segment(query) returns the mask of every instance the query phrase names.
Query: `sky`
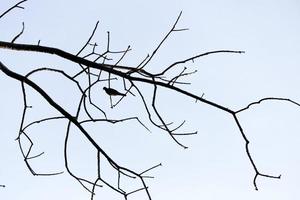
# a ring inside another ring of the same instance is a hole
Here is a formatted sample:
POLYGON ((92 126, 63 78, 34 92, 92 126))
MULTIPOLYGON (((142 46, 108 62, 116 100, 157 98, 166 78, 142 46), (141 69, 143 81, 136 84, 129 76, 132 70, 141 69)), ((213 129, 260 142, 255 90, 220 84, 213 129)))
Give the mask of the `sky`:
MULTIPOLYGON (((129 44, 132 49, 120 64, 136 67, 147 54, 152 52, 170 29, 181 11, 182 15, 177 28, 188 28, 189 30, 172 34, 163 45, 146 69, 154 73, 175 62, 208 51, 224 49, 245 51, 245 54, 215 54, 196 60, 181 67, 187 67, 192 71, 196 69, 197 73, 181 79, 192 83, 181 87, 200 96, 204 93, 205 98, 236 111, 264 97, 277 97, 290 98, 300 103, 299 83, 300 45, 300 2, 295 0, 255 0, 249 1, 227 0, 190 0, 140 1, 136 0, 120 1, 115 0, 107 1, 88 0, 84 1, 29 0, 23 4, 25 10, 14 10, 0 20, 0 41, 10 41, 21 30, 23 21, 25 25, 25 32, 16 42, 36 45, 40 39, 41 45, 55 47, 76 54, 88 38, 98 19, 100 24, 93 41, 98 43, 99 48, 106 48, 106 31, 110 32, 112 50, 125 50, 129 44)), ((190 148, 186 150, 175 144, 168 135, 151 125, 139 97, 129 96, 115 109, 109 109, 109 100, 99 85, 95 98, 111 118, 138 116, 152 132, 145 130, 141 125, 134 121, 114 125, 102 123, 89 125, 89 129, 101 147, 122 165, 138 171, 142 171, 161 162, 163 167, 156 168, 148 173, 156 178, 147 180, 152 197, 156 200, 171 199, 175 200, 190 199, 221 200, 254 199, 291 200, 300 199, 300 160, 299 153, 300 135, 300 108, 288 102, 268 101, 252 107, 238 116, 250 143, 250 151, 260 171, 272 175, 282 175, 281 180, 259 177, 257 183, 259 190, 255 191, 252 181, 255 173, 246 154, 244 141, 232 117, 224 112, 174 92, 159 88, 158 99, 158 107, 163 117, 179 125, 185 119, 184 131, 198 131, 198 135, 179 138, 181 142, 190 148)), ((90 194, 77 182, 67 174, 64 168, 62 149, 66 126, 65 122, 59 120, 35 126, 29 130, 34 142, 33 152, 37 154, 41 152, 46 154, 31 162, 35 170, 41 173, 65 171, 62 175, 49 177, 32 176, 27 168, 15 139, 18 133, 23 106, 20 83, 13 80, 0 73, 0 160, 0 184, 5 184, 6 188, 0 188, 0 199, 20 199, 24 200, 51 199, 67 199, 79 200, 90 199, 90 194)), ((75 65, 56 56, 0 49, 0 61, 12 69, 23 74, 37 67, 53 67, 63 69, 70 73, 79 69, 75 65)), ((74 103, 78 97, 78 90, 55 73, 39 73, 31 77, 69 111, 74 113, 74 103)), ((93 178, 95 167, 95 150, 88 146, 84 138, 74 129, 70 143, 70 154, 73 170, 82 175, 93 178)), ((28 115, 28 121, 58 114, 39 95, 28 89, 30 102, 33 106, 28 115)), ((95 199, 121 199, 123 198, 104 187, 97 190, 95 199)), ((0 0, 0 14, 16 2, 14 0, 0 0)), ((129 199, 143 199, 143 192, 131 195, 129 199)), ((151 94, 152 88, 145 85, 140 85, 146 93, 151 94)), ((124 187, 129 187, 135 183, 124 180, 124 187)), ((113 179, 116 175, 108 171, 106 176, 113 179)), ((120 80, 114 86, 120 88, 120 80)))

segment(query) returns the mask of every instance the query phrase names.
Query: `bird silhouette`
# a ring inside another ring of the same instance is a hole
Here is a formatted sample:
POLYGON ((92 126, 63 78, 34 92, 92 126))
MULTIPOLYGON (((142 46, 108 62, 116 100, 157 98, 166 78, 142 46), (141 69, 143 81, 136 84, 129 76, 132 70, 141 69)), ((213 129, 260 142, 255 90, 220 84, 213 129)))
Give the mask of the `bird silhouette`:
POLYGON ((112 88, 109 88, 103 87, 103 89, 108 95, 113 96, 126 96, 126 94, 121 93, 118 91, 112 88))

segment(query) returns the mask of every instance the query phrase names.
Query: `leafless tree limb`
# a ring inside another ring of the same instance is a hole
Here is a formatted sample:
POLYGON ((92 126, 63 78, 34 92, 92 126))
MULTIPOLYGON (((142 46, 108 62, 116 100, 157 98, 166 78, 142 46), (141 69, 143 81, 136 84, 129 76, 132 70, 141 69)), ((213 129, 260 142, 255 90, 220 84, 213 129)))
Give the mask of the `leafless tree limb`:
MULTIPOLYGON (((30 164, 29 160, 36 159, 44 154, 44 151, 36 155, 30 155, 34 144, 27 131, 32 126, 40 123, 59 119, 63 119, 67 121, 64 144, 64 162, 67 173, 81 184, 91 195, 91 199, 93 200, 95 193, 97 187, 107 186, 127 199, 129 195, 142 191, 145 192, 149 200, 152 200, 148 187, 145 182, 145 178, 154 178, 144 174, 160 166, 161 163, 138 173, 126 167, 120 165, 109 155, 99 145, 83 125, 84 123, 97 122, 118 123, 131 120, 135 120, 147 130, 151 130, 137 117, 129 117, 121 119, 110 119, 99 105, 93 101, 91 90, 99 83, 105 82, 110 89, 111 81, 123 81, 124 90, 134 96, 134 92, 138 93, 137 97, 143 104, 150 123, 159 129, 169 134, 174 141, 183 148, 188 148, 177 140, 177 136, 185 136, 197 134, 197 131, 193 132, 180 132, 179 129, 185 124, 185 120, 180 124, 176 126, 171 122, 167 122, 160 113, 157 104, 157 93, 159 88, 164 88, 182 94, 199 102, 206 104, 231 115, 245 143, 245 152, 255 173, 253 180, 253 184, 256 190, 258 190, 256 181, 259 176, 269 178, 278 179, 282 176, 275 176, 262 173, 258 169, 249 149, 250 143, 237 115, 242 112, 247 111, 251 107, 264 101, 276 100, 277 101, 285 101, 300 107, 300 104, 287 98, 267 97, 254 102, 249 103, 246 107, 235 111, 222 105, 204 98, 204 93, 197 95, 185 90, 181 89, 178 85, 190 83, 177 81, 182 77, 191 75, 197 72, 197 70, 187 72, 188 67, 184 67, 182 71, 170 78, 165 74, 178 66, 208 55, 221 53, 240 54, 245 51, 222 50, 218 50, 206 52, 177 61, 166 67, 161 72, 151 73, 144 69, 157 54, 158 51, 172 33, 186 30, 188 29, 180 29, 176 27, 183 12, 180 12, 175 22, 169 31, 160 42, 151 55, 147 55, 138 66, 133 67, 124 65, 120 65, 120 63, 131 49, 129 45, 126 50, 116 51, 110 50, 110 32, 107 32, 107 43, 104 52, 99 53, 97 48, 98 44, 95 42, 91 42, 98 28, 99 20, 96 24, 90 36, 87 41, 79 51, 75 55, 57 48, 45 46, 41 46, 40 42, 36 45, 22 44, 14 43, 23 34, 24 28, 24 24, 21 32, 10 42, 0 41, 0 48, 21 51, 27 51, 51 54, 58 56, 79 65, 81 69, 72 76, 62 70, 50 68, 42 68, 34 69, 24 76, 13 71, 0 61, 0 71, 21 83, 23 98, 23 111, 17 140, 26 165, 33 175, 42 176, 58 175, 63 172, 47 173, 36 173, 30 164), (45 90, 28 77, 40 71, 55 72, 64 76, 66 80, 74 82, 81 93, 81 97, 77 105, 76 115, 72 115, 50 97, 45 90), (83 178, 79 175, 74 173, 69 164, 69 160, 68 151, 72 125, 81 132, 97 152, 97 177, 93 181, 83 178), (25 126, 25 120, 28 109, 32 108, 27 101, 27 95, 25 87, 29 87, 41 95, 60 115, 56 117, 49 117, 30 122, 25 126), (102 165, 106 161, 113 170, 117 173, 117 184, 113 184, 101 176, 103 172, 102 165), (140 186, 129 192, 121 187, 121 182, 124 177, 139 180, 140 186), (138 83, 143 83, 153 86, 153 91, 150 99, 147 99, 138 83), (87 76, 87 86, 82 86, 83 84, 76 79, 80 76, 87 76), (26 139, 30 144, 28 149, 24 149, 22 139, 26 139), (94 117, 89 106, 96 108, 97 113, 97 117, 94 117), (88 117, 80 121, 79 119, 82 113, 88 117), (83 51, 90 51, 85 55, 81 55, 83 51), (98 117, 99 113, 105 118, 98 117), (114 64, 108 64, 107 62, 114 62, 114 64), (115 57, 119 57, 115 62, 115 57), (99 181, 103 185, 98 184, 99 181)), ((23 0, 18 3, 3 13, 0 17, 1 18, 15 8, 25 9, 19 5, 23 3, 27 0, 23 0)), ((114 105, 111 96, 109 96, 112 109, 128 96, 122 96, 114 105)))
POLYGON ((140 175, 144 175, 143 174, 156 168, 162 166, 162 163, 160 163, 156 165, 148 169, 147 169, 140 173, 140 175))
POLYGON ((118 119, 100 119, 86 120, 80 121, 81 124, 91 122, 108 122, 113 124, 117 123, 131 120, 135 120, 139 122, 137 123, 140 123, 147 131, 151 132, 149 128, 147 128, 147 126, 143 123, 142 123, 138 117, 128 117, 130 118, 118 119))
POLYGON ((202 57, 212 54, 227 53, 231 53, 238 54, 245 53, 244 51, 240 51, 224 50, 218 50, 214 51, 211 51, 199 54, 192 57, 187 58, 187 59, 175 62, 169 66, 165 68, 162 72, 155 74, 153 75, 157 76, 161 76, 163 75, 168 71, 174 67, 180 64, 183 64, 190 61, 194 61, 194 60, 199 58, 202 57))
POLYGON ((28 0, 23 0, 19 2, 4 12, 0 15, 0 19, 1 18, 10 12, 14 9, 17 8, 22 9, 26 9, 24 7, 20 6, 21 4, 27 1, 28 0))
POLYGON ((79 55, 86 47, 90 42, 94 35, 97 29, 99 22, 98 20, 97 22, 92 32, 92 33, 87 41, 84 45, 78 52, 76 55, 76 56, 80 56, 79 55))
POLYGON ((22 29, 20 33, 15 36, 11 42, 12 43, 13 43, 23 34, 25 27, 24 22, 22 22, 22 29))
POLYGON ((179 21, 180 18, 182 14, 182 11, 181 11, 176 20, 171 29, 161 41, 148 59, 139 69, 143 69, 153 58, 159 49, 166 40, 168 37, 169 39, 170 34, 177 31, 183 31, 188 29, 176 29, 176 26, 179 21))
POLYGON ((248 109, 250 109, 250 107, 255 105, 258 104, 259 104, 265 101, 285 101, 293 104, 300 107, 300 103, 297 102, 287 98, 271 97, 266 97, 268 98, 263 98, 257 101, 253 102, 252 102, 245 107, 239 110, 235 111, 236 115, 237 114, 241 112, 246 111, 248 109))
POLYGON ((279 179, 281 178, 281 175, 277 176, 274 176, 261 173, 258 169, 254 161, 250 152, 249 147, 250 142, 247 137, 236 115, 237 114, 233 114, 234 119, 244 140, 245 142, 245 147, 246 153, 255 172, 256 173, 254 177, 253 182, 255 189, 255 190, 259 190, 258 189, 256 182, 258 176, 263 176, 263 177, 279 179))
MULTIPOLYGON (((105 158, 111 165, 115 169, 123 174, 125 173, 132 174, 132 177, 139 177, 144 188, 148 188, 147 187, 142 177, 137 173, 127 168, 119 166, 94 140, 89 134, 81 125, 77 118, 80 111, 81 103, 79 103, 78 111, 77 112, 77 116, 73 116, 66 111, 59 105, 41 88, 25 76, 20 75, 10 70, 0 62, 0 70, 7 74, 9 76, 13 77, 22 82, 22 84, 26 84, 31 87, 39 93, 55 108, 63 115, 69 120, 66 137, 65 142, 65 166, 69 174, 75 178, 82 186, 90 192, 93 192, 85 186, 82 181, 89 183, 93 185, 94 183, 82 178, 80 178, 73 174, 68 166, 68 161, 67 150, 69 134, 71 124, 74 124, 87 138, 91 143, 105 158)), ((33 144, 32 144, 27 154, 22 151, 25 159, 29 154, 33 144)), ((31 171, 35 175, 37 175, 32 169, 26 161, 27 166, 31 171)), ((147 189, 145 190, 150 200, 151 199, 150 194, 147 189)), ((24 131, 23 134, 32 143, 30 139, 24 131)), ((105 182, 101 179, 107 186, 110 183, 105 182)), ((52 175, 59 174, 57 173, 51 174, 52 175)), ((81 102, 83 101, 82 97, 81 102)), ((40 175, 44 174, 37 174, 40 175)), ((51 175, 47 174, 45 175, 51 175)), ((26 108, 26 103, 25 106, 26 108)), ((21 141, 20 144, 21 146, 21 141)))
MULTIPOLYGON (((58 49, 40 46, 30 45, 17 44, 13 44, 2 42, 0 42, 0 47, 4 47, 14 49, 30 51, 36 51, 46 53, 50 53, 55 54, 72 61, 78 63, 97 69, 102 70, 115 75, 126 79, 130 81, 132 85, 138 92, 144 104, 150 120, 153 124, 162 129, 168 132, 175 142, 176 141, 181 147, 187 148, 187 147, 178 142, 175 136, 178 134, 172 134, 167 125, 162 119, 159 114, 155 106, 155 99, 156 91, 158 86, 168 88, 174 91, 178 92, 195 99, 201 102, 212 106, 218 109, 222 110, 235 116, 235 112, 223 106, 207 100, 202 97, 204 96, 198 96, 194 94, 190 93, 179 88, 169 84, 162 81, 157 81, 153 78, 150 79, 133 76, 115 69, 113 65, 96 63, 74 56, 73 55, 58 49), (135 85, 134 82, 141 82, 151 84, 155 87, 153 99, 152 104, 154 111, 160 120, 163 126, 157 124, 152 120, 151 116, 150 111, 144 98, 142 94, 139 90, 135 85)), ((220 50, 222 51, 214 51, 214 53, 219 52, 240 53, 241 51, 227 51, 220 50)), ((210 52, 206 53, 200 55, 202 56, 212 54, 210 52)), ((251 154, 247 154, 250 160, 252 159, 250 155, 251 154)), ((126 67, 124 68, 130 69, 130 67, 126 67)), ((154 77, 156 75, 151 75, 154 77)))

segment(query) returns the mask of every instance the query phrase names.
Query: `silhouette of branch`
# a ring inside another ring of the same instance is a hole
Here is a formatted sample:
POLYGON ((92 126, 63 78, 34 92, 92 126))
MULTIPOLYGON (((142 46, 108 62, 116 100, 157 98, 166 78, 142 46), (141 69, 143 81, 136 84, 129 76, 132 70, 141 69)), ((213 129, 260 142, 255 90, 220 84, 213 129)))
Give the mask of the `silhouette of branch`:
POLYGON ((63 119, 67 119, 63 116, 59 116, 55 117, 50 117, 39 120, 34 121, 30 123, 23 128, 22 127, 22 131, 20 132, 24 132, 26 129, 35 124, 37 124, 48 121, 52 120, 63 119))
MULTIPOLYGON (((18 136, 16 139, 18 142, 20 150, 22 153, 24 160, 25 163, 30 172, 35 176, 49 176, 62 174, 64 172, 44 173, 38 173, 34 171, 29 162, 29 160, 31 160, 39 157, 43 155, 45 153, 43 152, 42 152, 39 154, 32 156, 31 153, 32 148, 34 144, 30 137, 28 135, 25 131, 25 130, 34 124, 50 120, 57 119, 60 117, 48 118, 37 121, 35 121, 31 123, 24 127, 24 122, 26 114, 28 108, 32 108, 31 107, 27 105, 27 98, 26 93, 25 86, 23 82, 21 82, 23 98, 23 112, 22 116, 21 123, 18 136), (24 136, 24 140, 25 138, 29 143, 30 144, 28 149, 26 152, 22 144, 22 137, 20 136, 24 136)), ((0 68, 2 64, 0 61, 0 68)))
POLYGON ((97 22, 92 32, 92 33, 85 44, 84 45, 79 51, 76 55, 76 56, 80 56, 79 55, 86 47, 90 42, 94 35, 97 29, 99 22, 98 20, 97 22))
POLYGON ((23 0, 19 2, 10 8, 0 15, 0 19, 1 18, 7 14, 11 11, 16 8, 22 9, 26 9, 24 7, 20 6, 21 4, 27 1, 28 0, 23 0))
MULTIPOLYGON (((223 111, 231 114, 235 116, 235 112, 228 108, 216 103, 203 98, 203 95, 199 96, 186 91, 164 81, 157 80, 153 77, 160 76, 164 73, 156 74, 157 75, 147 72, 147 76, 143 77, 137 77, 117 69, 127 69, 129 72, 136 69, 126 66, 118 66, 107 64, 97 63, 81 58, 75 56, 59 49, 49 47, 32 45, 17 44, 13 44, 0 41, 0 47, 16 50, 35 51, 45 53, 55 54, 61 57, 74 62, 87 66, 91 68, 100 70, 123 78, 127 80, 131 83, 132 87, 137 90, 144 105, 148 114, 149 120, 157 127, 165 131, 167 131, 174 141, 182 147, 187 148, 186 146, 181 144, 174 136, 180 135, 179 133, 174 133, 168 128, 168 124, 164 122, 157 109, 156 110, 155 101, 156 91, 158 86, 167 88, 185 95, 203 103, 207 104, 223 111), (156 115, 159 119, 162 124, 158 124, 152 120, 151 114, 145 99, 142 94, 140 90, 133 82, 140 82, 149 84, 155 87, 153 94, 152 104, 153 110, 156 115)), ((177 64, 186 62, 194 59, 200 57, 215 53, 242 53, 242 51, 237 51, 222 50, 218 51, 214 51, 201 54, 182 61, 177 62, 166 69, 170 69, 177 64)), ((197 133, 195 132, 191 133, 183 133, 182 135, 191 135, 197 133)), ((247 153, 249 159, 252 157, 247 153)), ((176 77, 181 77, 182 74, 176 77)), ((241 134, 244 135, 242 131, 241 134)), ((142 71, 139 72, 142 73, 142 71)))
POLYGON ((137 123, 140 123, 147 131, 151 132, 149 128, 148 128, 142 123, 138 117, 128 117, 130 118, 118 119, 100 119, 86 120, 80 121, 81 124, 91 122, 108 122, 114 124, 122 122, 131 120, 135 120, 139 122, 137 123))
POLYGON ((245 53, 244 51, 240 51, 224 50, 218 50, 214 51, 211 51, 199 54, 195 56, 187 58, 187 59, 175 62, 169 66, 165 68, 162 72, 155 74, 153 75, 157 76, 161 76, 163 75, 168 71, 174 67, 180 64, 183 64, 190 61, 194 61, 194 60, 199 58, 202 57, 212 54, 227 53, 231 53, 238 54, 245 53))
POLYGON ((159 113, 156 107, 155 101, 156 102, 157 85, 154 85, 154 89, 152 102, 152 106, 156 114, 163 126, 161 128, 169 133, 169 134, 174 141, 179 145, 185 149, 188 148, 188 147, 182 144, 174 137, 173 133, 169 128, 159 113))
MULTIPOLYGON (((88 191, 92 193, 92 190, 86 187, 82 182, 86 182, 94 186, 94 182, 86 180, 87 179, 80 178, 72 173, 68 165, 68 159, 67 152, 69 135, 71 124, 75 125, 80 131, 97 150, 110 164, 119 173, 125 174, 130 177, 138 177, 149 199, 151 199, 151 197, 147 187, 144 181, 142 176, 135 172, 125 167, 119 165, 104 151, 90 135, 80 123, 77 119, 80 112, 81 105, 83 101, 83 94, 78 106, 77 113, 74 117, 52 99, 45 91, 32 81, 25 76, 16 73, 10 70, 4 65, 0 61, 0 70, 6 74, 6 75, 19 81, 24 85, 25 84, 31 87, 37 92, 54 108, 58 111, 66 118, 69 120, 65 140, 64 150, 65 164, 68 173, 73 177, 88 191)), ((24 135, 30 141, 31 145, 27 153, 24 152, 22 148, 21 149, 23 155, 27 166, 30 171, 35 175, 55 175, 61 173, 43 174, 38 174, 33 171, 26 158, 28 157, 30 152, 33 145, 30 139, 24 131, 22 135, 24 135)), ((108 183, 105 180, 101 179, 102 182, 117 191, 118 191, 125 196, 126 194, 108 183)), ((20 138, 19 143, 21 147, 20 138)))
POLYGON ((297 102, 287 98, 271 97, 266 97, 268 98, 263 98, 258 101, 252 102, 245 107, 239 110, 235 111, 236 115, 237 114, 241 112, 246 111, 248 109, 250 109, 250 107, 255 105, 258 104, 259 104, 265 101, 285 101, 293 104, 300 107, 300 103, 297 102))
POLYGON ((256 174, 255 175, 253 181, 253 185, 254 183, 255 190, 259 190, 258 189, 256 182, 258 176, 261 176, 269 178, 280 179, 281 177, 281 175, 277 176, 274 176, 261 173, 258 169, 254 161, 250 152, 249 147, 250 142, 245 134, 243 129, 237 117, 236 118, 236 114, 233 114, 234 119, 244 140, 245 142, 245 147, 246 153, 256 174))
POLYGON ((181 11, 172 27, 170 31, 169 31, 158 45, 154 51, 153 51, 151 55, 148 59, 139 69, 143 69, 153 58, 159 49, 166 40, 168 37, 169 39, 170 34, 177 31, 184 31, 189 29, 176 29, 177 24, 179 21, 182 14, 182 11, 181 11))
MULTIPOLYGON (((159 88, 164 88, 193 99, 204 104, 208 105, 231 115, 245 143, 245 152, 255 173, 253 180, 253 184, 256 190, 258 190, 256 181, 259 176, 268 178, 279 179, 281 175, 275 176, 262 173, 258 169, 249 149, 249 141, 237 116, 240 113, 249 109, 253 106, 260 103, 273 100, 280 101, 285 101, 300 107, 300 104, 287 98, 267 97, 251 103, 239 110, 235 111, 222 105, 204 98, 204 93, 198 95, 182 89, 178 86, 190 83, 178 81, 182 77, 191 75, 197 72, 197 70, 187 72, 189 68, 185 67, 177 74, 170 78, 165 74, 178 66, 212 54, 226 53, 235 54, 241 54, 245 51, 222 50, 218 50, 201 53, 173 63, 157 73, 151 73, 144 69, 157 54, 159 50, 172 33, 186 30, 188 29, 179 29, 176 27, 183 12, 180 12, 175 22, 169 31, 163 38, 151 54, 146 56, 138 65, 133 67, 124 65, 120 65, 120 63, 131 49, 129 45, 126 50, 116 51, 112 51, 110 45, 111 41, 110 32, 107 32, 107 42, 105 50, 99 54, 97 42, 91 42, 98 28, 99 20, 96 24, 90 36, 84 45, 75 55, 57 48, 45 46, 41 46, 39 41, 38 45, 22 44, 18 44, 14 42, 23 34, 24 28, 24 24, 21 32, 10 42, 0 41, 0 48, 21 51, 37 52, 55 55, 79 65, 81 69, 72 76, 62 70, 50 68, 41 68, 35 69, 24 75, 19 74, 11 70, 0 61, 0 71, 12 78, 21 82, 23 97, 23 111, 17 140, 26 165, 33 175, 42 176, 58 175, 63 172, 49 173, 36 173, 31 166, 29 161, 42 156, 44 152, 34 155, 30 155, 34 144, 28 133, 29 127, 40 123, 60 119, 68 120, 64 142, 64 164, 67 172, 72 177, 91 194, 91 199, 95 198, 95 188, 105 186, 122 195, 126 200, 129 195, 142 191, 145 192, 149 200, 151 200, 151 196, 147 185, 144 180, 147 178, 154 178, 144 174, 160 166, 161 163, 147 169, 140 173, 134 171, 118 164, 96 141, 83 125, 87 123, 94 122, 118 123, 128 121, 135 120, 150 132, 150 129, 142 123, 138 117, 129 117, 121 119, 109 119, 103 109, 93 100, 91 91, 97 85, 104 81, 110 89, 112 79, 113 81, 123 81, 124 89, 126 92, 126 96, 122 96, 114 105, 110 95, 110 100, 111 108, 115 107, 123 100, 128 97, 128 92, 134 96, 134 92, 138 93, 137 97, 143 104, 149 120, 157 128, 169 134, 172 139, 180 146, 186 149, 187 147, 177 140, 177 136, 187 136, 197 134, 197 131, 193 132, 181 132, 179 131, 185 123, 185 119, 181 124, 175 126, 173 122, 168 123, 161 115, 157 104, 158 98, 157 92, 159 88), (74 82, 81 93, 81 98, 76 104, 76 114, 72 115, 50 97, 42 88, 28 77, 40 71, 54 72, 64 76, 69 81, 74 82), (75 126, 94 148, 97 153, 97 177, 93 181, 83 178, 79 175, 74 173, 70 168, 68 152, 71 133, 71 126, 75 126), (49 117, 31 122, 25 126, 25 120, 28 109, 33 108, 27 104, 27 94, 24 86, 28 86, 41 95, 60 115, 56 117, 49 117), (113 183, 100 176, 104 171, 102 167, 104 162, 117 173, 117 180, 113 183), (134 179, 139 181, 140 185, 128 192, 120 186, 123 177, 134 179), (147 99, 142 88, 136 83, 143 83, 153 87, 150 99, 147 99), (95 108, 98 114, 102 114, 104 118, 95 117, 89 106, 95 108), (23 138, 29 142, 29 148, 25 149, 22 142, 23 138), (88 83, 79 81, 81 76, 85 77, 88 83), (90 51, 85 55, 81 55, 85 50, 90 51), (86 115, 83 119, 79 118, 84 114, 86 115), (105 75, 105 79, 101 78, 105 75), (102 185, 98 184, 99 181, 102 185)), ((18 3, 3 13, 0 17, 1 18, 15 8, 25 9, 19 5, 27 1, 25 0, 18 3)))
POLYGON ((38 68, 34 70, 33 70, 26 74, 26 77, 28 77, 34 74, 35 73, 43 71, 49 71, 59 73, 61 74, 68 79, 75 83, 82 94, 84 94, 84 92, 80 85, 78 81, 77 81, 72 77, 67 74, 62 70, 59 70, 51 68, 44 67, 42 68, 38 68))
POLYGON ((156 165, 148 169, 147 169, 140 173, 140 175, 144 175, 143 174, 156 168, 162 166, 162 163, 160 163, 156 165))
POLYGON ((22 22, 22 29, 20 33, 15 36, 11 42, 12 43, 13 43, 23 34, 25 27, 24 22, 22 22))

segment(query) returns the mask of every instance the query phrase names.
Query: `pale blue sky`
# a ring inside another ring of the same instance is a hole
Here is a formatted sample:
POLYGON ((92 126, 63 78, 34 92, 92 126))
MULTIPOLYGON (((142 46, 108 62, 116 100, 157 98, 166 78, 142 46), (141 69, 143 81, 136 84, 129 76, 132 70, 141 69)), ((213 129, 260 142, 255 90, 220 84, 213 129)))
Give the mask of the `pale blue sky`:
MULTIPOLYGON (((169 64, 199 53, 219 49, 242 50, 247 52, 241 55, 221 54, 208 56, 186 66, 199 71, 187 79, 193 84, 182 88, 200 95, 205 92, 205 98, 233 109, 242 108, 250 102, 268 96, 290 98, 300 102, 299 84, 300 62, 300 3, 296 0, 255 0, 249 1, 227 0, 201 0, 103 1, 89 0, 85 1, 29 0, 24 5, 26 10, 15 10, 0 20, 0 41, 9 41, 21 30, 21 22, 25 21, 25 32, 17 42, 35 44, 40 40, 42 45, 56 47, 75 54, 87 39, 97 20, 101 21, 94 41, 105 47, 106 43, 106 31, 111 31, 111 46, 113 50, 125 49, 129 44, 133 49, 121 64, 132 66, 137 65, 147 54, 152 52, 170 28, 181 10, 183 13, 178 28, 189 28, 189 31, 176 33, 170 37, 160 50, 157 56, 149 65, 147 70, 157 72, 169 64)), ((252 183, 254 172, 244 150, 244 142, 231 116, 221 111, 170 91, 160 91, 158 105, 164 117, 178 123, 187 120, 185 130, 198 130, 199 134, 195 136, 184 137, 180 140, 190 148, 186 151, 174 144, 170 137, 150 125, 141 103, 138 98, 130 96, 112 111, 109 107, 109 100, 100 88, 98 97, 110 117, 139 116, 151 129, 151 134, 134 121, 118 125, 98 124, 91 130, 103 148, 118 162, 137 171, 141 171, 161 162, 163 166, 150 172, 157 178, 148 181, 153 199, 192 200, 254 200, 291 200, 300 199, 300 158, 298 154, 300 141, 300 109, 288 103, 266 102, 239 115, 243 127, 251 142, 250 149, 259 169, 264 173, 277 175, 282 174, 282 180, 259 178, 257 182, 260 191, 255 191, 252 183)), ((60 176, 50 177, 33 177, 26 168, 15 140, 21 119, 22 101, 20 84, 0 73, 0 159, 0 184, 6 184, 6 189, 0 188, 0 198, 7 199, 37 200, 42 199, 65 199, 80 200, 89 199, 89 194, 73 179, 66 173, 60 176)), ((64 171, 61 148, 64 136, 65 125, 62 121, 57 123, 53 122, 31 129, 36 140, 34 152, 46 151, 45 155, 33 162, 36 170, 41 172, 64 171)), ((69 72, 74 71, 74 65, 53 56, 11 51, 0 49, 0 61, 20 73, 24 73, 37 66, 62 67, 69 72)), ((93 157, 95 153, 92 149, 86 148, 86 141, 75 133, 72 145, 75 170, 89 177, 94 173, 93 157)), ((72 88, 53 74, 40 74, 32 78, 50 91, 50 95, 57 93, 56 100, 62 103, 71 111, 74 107, 64 99, 74 97, 77 93, 67 93, 72 88)), ((36 94, 32 93, 31 99, 36 109, 29 113, 32 118, 54 113, 36 94)), ((97 190, 97 199, 123 199, 104 188, 97 190)), ((12 0, 0 0, 0 13, 18 1, 12 0)), ((141 199, 142 194, 138 194, 128 199, 141 199)))

